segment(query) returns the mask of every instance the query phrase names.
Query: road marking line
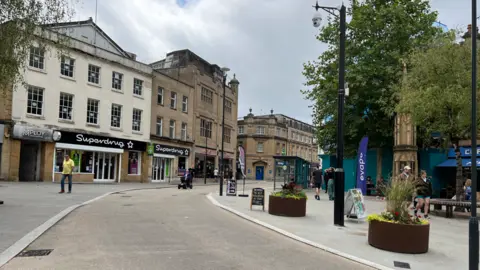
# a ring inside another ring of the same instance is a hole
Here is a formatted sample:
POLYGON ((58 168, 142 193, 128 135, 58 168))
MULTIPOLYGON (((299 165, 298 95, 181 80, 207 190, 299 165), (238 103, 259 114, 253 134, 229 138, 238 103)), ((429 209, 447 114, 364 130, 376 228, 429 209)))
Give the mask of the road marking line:
POLYGON ((320 249, 333 254, 367 266, 380 270, 394 270, 394 269, 351 255, 328 247, 320 244, 298 236, 269 224, 249 216, 241 212, 224 205, 220 203, 213 197, 211 192, 207 197, 211 203, 215 205, 242 218, 262 226, 283 235, 295 240, 320 249))

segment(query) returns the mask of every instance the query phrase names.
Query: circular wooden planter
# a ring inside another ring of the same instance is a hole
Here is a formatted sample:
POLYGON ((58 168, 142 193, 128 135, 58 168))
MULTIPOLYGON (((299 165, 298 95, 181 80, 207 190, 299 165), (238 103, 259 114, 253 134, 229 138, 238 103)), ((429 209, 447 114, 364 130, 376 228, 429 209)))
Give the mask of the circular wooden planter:
POLYGON ((307 202, 306 198, 299 199, 285 198, 278 197, 269 195, 269 205, 268 210, 269 214, 280 216, 297 217, 304 217, 306 214, 306 202, 307 202))
POLYGON ((429 244, 429 224, 425 225, 409 225, 375 221, 371 221, 369 224, 368 239, 368 243, 372 246, 380 249, 398 253, 419 254, 428 252, 429 244))

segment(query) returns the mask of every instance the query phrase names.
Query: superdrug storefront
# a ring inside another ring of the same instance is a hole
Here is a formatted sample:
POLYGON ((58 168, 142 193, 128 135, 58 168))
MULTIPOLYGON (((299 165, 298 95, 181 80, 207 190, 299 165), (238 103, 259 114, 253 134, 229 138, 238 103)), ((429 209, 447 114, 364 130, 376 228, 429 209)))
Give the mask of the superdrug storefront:
POLYGON ((148 167, 142 166, 147 163, 146 149, 147 143, 139 141, 122 139, 75 132, 60 131, 60 138, 56 140, 53 158, 53 170, 52 175, 53 181, 59 181, 63 167, 64 156, 68 154, 75 163, 74 181, 91 182, 118 182, 126 180, 131 181, 140 182, 148 177, 148 167))

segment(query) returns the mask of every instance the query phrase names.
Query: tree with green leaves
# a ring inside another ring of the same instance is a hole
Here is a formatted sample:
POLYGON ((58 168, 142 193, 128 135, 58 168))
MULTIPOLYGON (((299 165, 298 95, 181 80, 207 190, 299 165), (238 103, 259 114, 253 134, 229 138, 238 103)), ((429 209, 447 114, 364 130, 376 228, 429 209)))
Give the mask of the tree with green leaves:
MULTIPOLYGON (((415 48, 427 46, 440 30, 432 25, 437 19, 437 14, 431 10, 428 1, 420 0, 368 0, 362 1, 352 0, 346 14, 352 19, 347 24, 346 63, 346 80, 349 86, 350 94, 346 99, 345 112, 345 156, 353 156, 356 152, 359 142, 364 135, 369 135, 369 146, 373 148, 388 147, 393 146, 393 114, 396 103, 395 87, 401 78, 402 62, 415 48)), ((321 30, 317 38, 320 42, 328 44, 328 49, 315 61, 305 63, 303 73, 306 79, 305 87, 309 89, 302 91, 307 99, 312 101, 314 124, 319 126, 317 135, 319 146, 328 153, 335 153, 337 108, 339 37, 339 22, 337 18, 330 16, 327 23, 321 30)))
POLYGON ((47 48, 46 44, 51 41, 35 38, 41 35, 45 25, 58 23, 66 21, 72 17, 74 12, 73 6, 76 0, 0 0, 0 89, 10 88, 19 82, 23 82, 22 75, 31 46, 34 41, 43 49, 47 48))
POLYGON ((456 35, 453 31, 444 36, 440 36, 427 48, 419 48, 410 55, 408 70, 403 82, 399 87, 397 111, 403 113, 409 113, 418 129, 418 138, 425 147, 432 144, 432 133, 437 132, 445 139, 441 141, 441 146, 445 147, 452 145, 457 148, 456 199, 461 200, 464 194, 463 185, 462 163, 458 150, 459 140, 470 138, 469 133, 471 129, 471 45, 469 41, 459 45, 456 41, 456 35))

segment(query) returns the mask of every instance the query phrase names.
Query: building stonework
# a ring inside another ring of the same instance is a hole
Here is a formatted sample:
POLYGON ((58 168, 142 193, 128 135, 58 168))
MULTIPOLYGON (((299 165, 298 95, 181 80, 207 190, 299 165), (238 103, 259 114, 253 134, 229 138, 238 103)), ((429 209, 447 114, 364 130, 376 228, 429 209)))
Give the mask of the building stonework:
POLYGON ((267 180, 273 180, 275 167, 273 156, 278 156, 282 155, 289 156, 297 156, 311 163, 317 164, 319 162, 318 147, 314 136, 315 130, 313 126, 302 122, 281 114, 273 114, 273 109, 270 115, 264 115, 256 116, 252 114, 250 109, 250 113, 241 120, 238 121, 238 145, 242 146, 245 150, 246 162, 246 175, 248 179, 267 180))

